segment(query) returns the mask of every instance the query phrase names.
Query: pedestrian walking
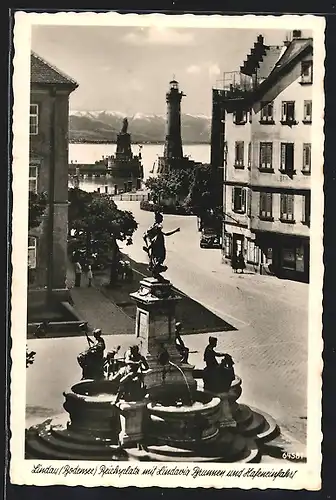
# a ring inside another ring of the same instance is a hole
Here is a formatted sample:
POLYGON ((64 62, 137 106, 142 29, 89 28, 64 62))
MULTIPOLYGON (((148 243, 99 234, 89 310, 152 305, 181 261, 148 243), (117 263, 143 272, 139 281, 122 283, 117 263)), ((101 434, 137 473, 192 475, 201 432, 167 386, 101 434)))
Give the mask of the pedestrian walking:
POLYGON ((80 287, 81 283, 82 269, 82 267, 78 260, 77 260, 75 264, 75 287, 80 287))
POLYGON ((88 281, 88 287, 91 287, 92 286, 93 274, 91 265, 88 265, 87 275, 88 281))
POLYGON ((243 273, 246 266, 245 263, 244 257, 242 252, 240 252, 237 258, 237 268, 241 270, 241 273, 243 273))
POLYGON ((235 253, 233 256, 232 254, 231 262, 231 266, 235 274, 236 272, 237 274, 238 262, 238 257, 235 253))

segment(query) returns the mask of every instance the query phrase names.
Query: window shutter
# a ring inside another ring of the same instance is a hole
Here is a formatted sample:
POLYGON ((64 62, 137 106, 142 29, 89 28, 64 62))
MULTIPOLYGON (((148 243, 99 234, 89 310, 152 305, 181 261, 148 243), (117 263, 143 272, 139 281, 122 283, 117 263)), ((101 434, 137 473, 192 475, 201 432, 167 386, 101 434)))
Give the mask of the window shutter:
POLYGON ((232 187, 232 195, 231 206, 231 210, 234 211, 235 205, 235 189, 236 188, 232 187))
POLYGON ((286 119, 286 114, 287 116, 286 110, 287 112, 286 107, 287 109, 286 102, 282 102, 282 120, 285 121, 286 119))
POLYGON ((272 143, 268 143, 270 144, 267 144, 267 167, 271 168, 272 164, 272 143))
POLYGON ((286 161, 286 144, 282 143, 281 144, 281 168, 282 170, 285 169, 286 161))
POLYGON ((304 194, 302 197, 302 222, 306 222, 306 197, 304 194))
POLYGON ((247 211, 249 218, 251 215, 251 211, 252 197, 252 193, 250 189, 248 189, 247 192, 247 211))
POLYGON ((241 207, 243 212, 245 213, 246 211, 246 194, 247 190, 246 188, 242 188, 242 207, 241 207))
POLYGON ((284 208, 284 196, 286 195, 282 194, 280 196, 280 213, 281 217, 282 217, 285 211, 284 208))

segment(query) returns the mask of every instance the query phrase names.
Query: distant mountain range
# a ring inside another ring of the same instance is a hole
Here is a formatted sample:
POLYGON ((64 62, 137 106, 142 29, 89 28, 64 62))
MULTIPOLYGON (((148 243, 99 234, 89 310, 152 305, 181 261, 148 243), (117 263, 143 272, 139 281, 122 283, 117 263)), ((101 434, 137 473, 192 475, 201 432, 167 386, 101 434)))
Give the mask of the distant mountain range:
MULTIPOLYGON (((126 115, 120 112, 100 111, 72 111, 70 114, 69 137, 70 142, 108 142, 115 143, 122 126, 122 120, 126 115)), ((127 131, 131 134, 133 143, 162 143, 165 139, 165 129, 166 115, 147 115, 138 113, 133 116, 128 116, 129 126, 127 131)), ((182 139, 183 143, 210 143, 211 118, 204 115, 197 115, 183 114, 181 117, 182 139)))

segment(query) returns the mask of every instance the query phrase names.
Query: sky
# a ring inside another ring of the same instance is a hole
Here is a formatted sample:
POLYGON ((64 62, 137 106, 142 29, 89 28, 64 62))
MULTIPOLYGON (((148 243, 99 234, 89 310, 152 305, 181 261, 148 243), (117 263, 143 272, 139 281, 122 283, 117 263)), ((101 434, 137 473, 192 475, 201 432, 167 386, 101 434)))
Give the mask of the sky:
POLYGON ((78 89, 70 95, 70 111, 118 111, 129 116, 137 113, 146 114, 164 114, 166 110, 165 94, 168 89, 169 82, 173 77, 179 82, 180 88, 186 95, 182 102, 182 113, 211 115, 211 90, 224 72, 237 71, 249 53, 259 34, 263 35, 267 45, 282 45, 288 33, 284 30, 263 30, 216 28, 187 28, 181 29, 164 27, 90 26, 49 26, 35 25, 32 29, 32 49, 41 56, 77 81, 79 85, 78 89))

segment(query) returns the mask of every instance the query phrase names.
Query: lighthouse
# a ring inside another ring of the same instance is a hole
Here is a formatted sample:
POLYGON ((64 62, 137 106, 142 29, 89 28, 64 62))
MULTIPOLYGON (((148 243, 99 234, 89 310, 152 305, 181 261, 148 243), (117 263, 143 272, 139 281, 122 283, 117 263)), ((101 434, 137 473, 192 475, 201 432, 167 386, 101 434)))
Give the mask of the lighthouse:
POLYGON ((182 97, 186 95, 179 90, 179 86, 176 80, 169 81, 169 90, 166 94, 167 111, 166 124, 166 132, 164 152, 164 159, 182 159, 183 155, 181 133, 181 103, 182 97))

